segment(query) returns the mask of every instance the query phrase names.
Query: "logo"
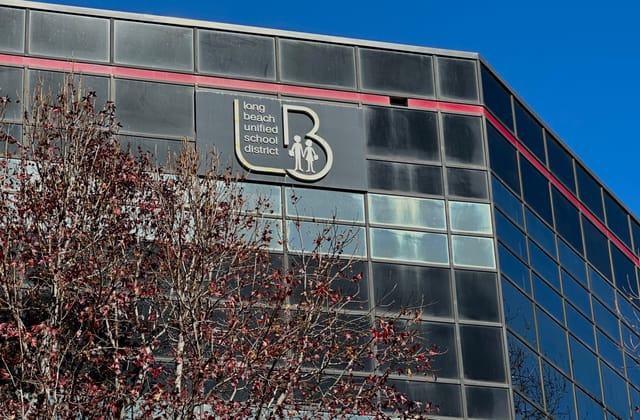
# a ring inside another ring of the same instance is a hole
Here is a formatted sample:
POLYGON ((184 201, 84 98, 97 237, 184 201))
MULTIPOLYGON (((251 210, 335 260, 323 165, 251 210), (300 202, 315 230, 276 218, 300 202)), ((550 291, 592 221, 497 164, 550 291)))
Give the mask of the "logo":
POLYGON ((234 111, 235 155, 245 169, 258 173, 287 175, 299 181, 314 182, 323 179, 332 168, 334 158, 332 149, 328 142, 318 134, 320 126, 320 118, 314 110, 306 106, 283 104, 275 100, 249 100, 233 99, 234 111))

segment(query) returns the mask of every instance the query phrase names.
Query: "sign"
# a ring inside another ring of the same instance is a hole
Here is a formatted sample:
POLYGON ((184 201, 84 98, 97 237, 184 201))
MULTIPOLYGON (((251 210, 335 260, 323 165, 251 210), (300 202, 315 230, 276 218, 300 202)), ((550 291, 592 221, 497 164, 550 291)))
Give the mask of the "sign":
POLYGON ((208 147, 214 147, 223 163, 236 168, 238 164, 245 170, 249 178, 274 182, 315 184, 345 188, 366 189, 363 116, 361 109, 354 105, 304 101, 284 100, 266 96, 239 94, 209 90, 199 90, 196 95, 196 141, 200 149, 206 151, 208 147))

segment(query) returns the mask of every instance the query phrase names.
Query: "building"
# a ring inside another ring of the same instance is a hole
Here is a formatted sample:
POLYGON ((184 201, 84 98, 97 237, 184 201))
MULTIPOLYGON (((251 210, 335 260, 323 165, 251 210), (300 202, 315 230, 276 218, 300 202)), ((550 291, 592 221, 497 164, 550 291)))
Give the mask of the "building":
MULTIPOLYGON (((319 220, 336 218, 338 227, 358 232, 347 251, 362 258, 367 287, 362 296, 391 310, 406 306, 423 306, 425 336, 448 352, 437 360, 438 379, 396 378, 396 383, 414 397, 441 405, 436 418, 530 419, 537 418, 576 419, 631 418, 640 402, 640 363, 629 345, 640 342, 633 323, 639 313, 627 296, 639 294, 636 266, 640 264, 640 223, 502 81, 477 54, 362 41, 187 20, 74 8, 10 0, 0 7, 0 95, 26 98, 38 82, 55 89, 67 70, 83 74, 83 86, 117 103, 126 142, 153 151, 160 161, 177 148, 183 135, 204 150, 215 147, 227 164, 250 172, 248 188, 272 196, 275 212, 269 216, 292 252, 307 248, 319 220), (302 235, 287 238, 293 218, 302 218, 302 235), (293 192, 300 199, 295 207, 289 199, 293 192)), ((5 117, 19 134, 21 105, 14 105, 5 117)), ((285 251, 274 241, 274 251, 285 251)))

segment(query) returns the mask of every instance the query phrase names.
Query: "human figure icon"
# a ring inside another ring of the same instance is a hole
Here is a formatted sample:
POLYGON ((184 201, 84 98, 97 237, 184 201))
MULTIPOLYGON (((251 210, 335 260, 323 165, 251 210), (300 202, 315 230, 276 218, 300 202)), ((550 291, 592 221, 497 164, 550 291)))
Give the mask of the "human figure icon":
POLYGON ((316 173, 316 172, 313 166, 313 161, 318 160, 318 156, 312 145, 313 144, 311 140, 306 140, 305 144, 306 146, 303 152, 303 156, 307 163, 307 168, 306 172, 316 173))
POLYGON ((295 171, 303 171, 302 164, 302 160, 304 153, 303 146, 301 142, 301 135, 294 135, 294 143, 289 151, 289 155, 294 157, 295 163, 295 171))

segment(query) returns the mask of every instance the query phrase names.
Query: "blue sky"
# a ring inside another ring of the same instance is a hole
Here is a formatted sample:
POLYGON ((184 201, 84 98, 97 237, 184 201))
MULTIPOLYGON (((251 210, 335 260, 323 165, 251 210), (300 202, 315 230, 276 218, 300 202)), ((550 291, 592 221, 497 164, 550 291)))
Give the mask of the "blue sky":
POLYGON ((640 16, 640 4, 632 0, 612 0, 605 2, 589 0, 538 0, 534 2, 498 0, 481 2, 466 0, 395 0, 327 0, 311 2, 267 0, 203 1, 143 1, 54 0, 53 3, 207 20, 450 49, 456 49, 479 52, 502 77, 634 213, 640 215, 640 195, 635 187, 640 175, 638 157, 640 153, 640 118, 640 26, 636 21, 640 16))

